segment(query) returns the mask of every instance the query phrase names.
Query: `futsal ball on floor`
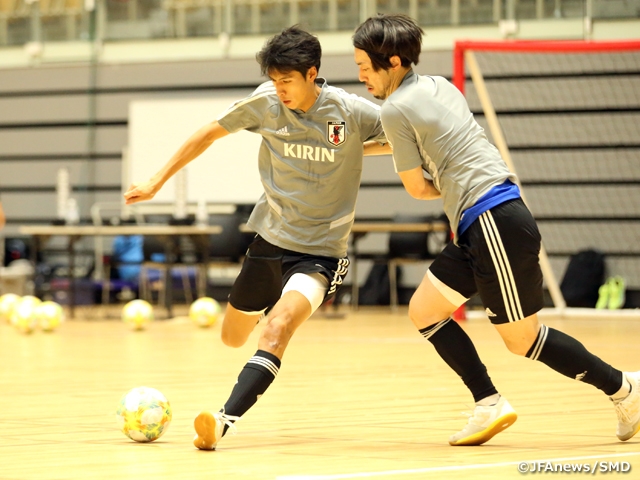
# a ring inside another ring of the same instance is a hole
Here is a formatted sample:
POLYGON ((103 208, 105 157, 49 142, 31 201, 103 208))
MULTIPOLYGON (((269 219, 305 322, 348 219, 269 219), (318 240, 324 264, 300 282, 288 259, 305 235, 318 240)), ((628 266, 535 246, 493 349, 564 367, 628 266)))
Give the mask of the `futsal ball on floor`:
POLYGON ((172 417, 172 410, 169 402, 163 394, 156 389, 142 386, 133 389, 122 397, 116 412, 116 418, 118 426, 125 435, 137 442, 151 442, 161 437, 169 427, 172 417))
POLYGON ((18 294, 8 293, 0 296, 0 322, 4 321, 8 323, 11 321, 11 315, 14 309, 20 301, 22 299, 18 294))
POLYGON ((51 301, 46 301, 36 307, 36 315, 38 324, 43 331, 49 332, 55 330, 61 323, 64 319, 64 313, 62 308, 58 303, 51 301))
POLYGON ((13 310, 11 317, 11 322, 17 329, 23 333, 30 333, 38 326, 37 309, 40 305, 41 301, 35 297, 23 297, 13 310))
POLYGON ((35 310, 36 307, 42 303, 42 301, 37 297, 31 295, 21 296, 19 305, 28 305, 35 310))
POLYGON ((149 302, 139 299, 128 302, 123 308, 122 313, 122 320, 132 328, 135 330, 141 330, 150 322, 154 320, 154 315, 153 308, 149 302))
POLYGON ((192 303, 189 310, 189 316, 193 323, 204 328, 212 326, 217 322, 221 314, 221 308, 218 302, 212 298, 208 297, 202 297, 192 303))

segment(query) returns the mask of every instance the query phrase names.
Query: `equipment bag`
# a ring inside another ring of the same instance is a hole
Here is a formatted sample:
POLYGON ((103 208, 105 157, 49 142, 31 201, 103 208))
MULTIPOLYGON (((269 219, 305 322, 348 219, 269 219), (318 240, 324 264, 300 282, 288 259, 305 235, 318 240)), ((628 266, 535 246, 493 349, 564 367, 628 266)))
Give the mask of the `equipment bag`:
POLYGON ((605 255, 597 250, 591 249, 578 252, 571 257, 560 286, 561 291, 568 307, 581 307, 594 308, 598 300, 599 292, 599 287, 604 283, 605 277, 605 255))

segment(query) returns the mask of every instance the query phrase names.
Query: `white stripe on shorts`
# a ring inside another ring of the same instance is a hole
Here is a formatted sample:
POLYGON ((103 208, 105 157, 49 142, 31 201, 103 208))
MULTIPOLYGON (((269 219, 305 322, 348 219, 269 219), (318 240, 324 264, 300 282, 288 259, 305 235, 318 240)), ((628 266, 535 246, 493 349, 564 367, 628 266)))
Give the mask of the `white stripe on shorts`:
POLYGON ((524 318, 517 289, 510 264, 504 248, 502 240, 490 210, 480 215, 479 219, 484 235, 496 272, 499 282, 505 308, 509 322, 513 322, 524 318))

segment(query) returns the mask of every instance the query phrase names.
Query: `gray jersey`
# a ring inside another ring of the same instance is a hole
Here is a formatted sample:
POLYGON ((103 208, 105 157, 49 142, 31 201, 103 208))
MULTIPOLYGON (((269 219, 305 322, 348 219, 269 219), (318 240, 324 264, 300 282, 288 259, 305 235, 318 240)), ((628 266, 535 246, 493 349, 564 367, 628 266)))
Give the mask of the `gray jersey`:
POLYGON ((281 103, 271 82, 263 83, 248 97, 234 104, 218 118, 219 124, 231 133, 242 129, 262 135, 258 161, 260 176, 265 192, 258 201, 248 222, 249 226, 269 242, 280 247, 298 252, 335 257, 346 256, 348 239, 354 219, 356 199, 361 177, 363 157, 363 142, 371 140, 386 142, 379 116, 380 108, 375 104, 341 89, 329 86, 321 79, 321 91, 314 105, 306 112, 291 110, 281 103))
POLYGON ((407 171, 420 166, 429 173, 436 188, 441 192, 445 211, 457 240, 457 227, 462 213, 493 187, 503 183, 508 179, 516 183, 516 176, 509 171, 498 151, 488 140, 483 129, 476 123, 463 95, 444 77, 420 76, 411 71, 406 75, 398 89, 390 95, 381 110, 381 119, 388 139, 393 149, 394 164, 397 172, 407 171))

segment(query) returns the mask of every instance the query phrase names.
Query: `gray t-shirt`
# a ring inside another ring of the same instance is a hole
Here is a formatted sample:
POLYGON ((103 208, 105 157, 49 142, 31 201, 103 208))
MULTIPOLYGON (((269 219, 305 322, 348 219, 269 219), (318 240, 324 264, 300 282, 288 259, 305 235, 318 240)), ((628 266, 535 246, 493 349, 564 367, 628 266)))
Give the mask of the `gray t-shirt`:
POLYGON ((383 105, 381 111, 381 118, 387 138, 393 149, 394 164, 397 172, 407 171, 420 166, 430 175, 435 186, 441 193, 445 212, 457 239, 457 229, 462 213, 493 187, 502 184, 508 179, 516 184, 517 178, 508 169, 497 148, 488 141, 484 131, 474 119, 465 98, 454 85, 442 77, 417 75, 412 70, 407 73, 398 89, 391 94, 383 105))
POLYGON ((376 104, 338 88, 328 86, 323 79, 319 79, 320 93, 313 106, 306 112, 291 110, 280 102, 272 82, 263 83, 248 97, 235 103, 217 119, 220 125, 230 132, 245 130, 260 134, 262 138, 258 161, 260 176, 265 192, 258 201, 247 224, 269 242, 282 248, 304 253, 335 257, 346 257, 349 233, 354 220, 356 199, 361 177, 363 157, 363 142, 371 140, 386 142, 379 116, 380 108, 376 104))

